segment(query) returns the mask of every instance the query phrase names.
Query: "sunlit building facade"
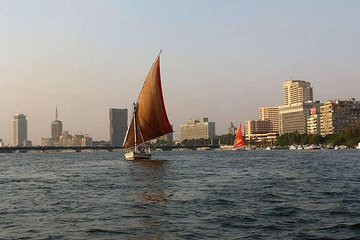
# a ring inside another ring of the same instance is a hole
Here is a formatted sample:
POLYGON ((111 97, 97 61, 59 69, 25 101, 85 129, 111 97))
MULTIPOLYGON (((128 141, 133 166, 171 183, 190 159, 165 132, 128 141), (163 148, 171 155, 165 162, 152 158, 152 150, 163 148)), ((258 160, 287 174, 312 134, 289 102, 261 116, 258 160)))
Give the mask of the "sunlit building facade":
POLYGON ((284 96, 284 105, 288 105, 307 102, 309 101, 313 101, 313 89, 310 85, 310 82, 308 82, 300 80, 289 80, 284 82, 283 86, 284 96))
POLYGON ((181 125, 180 128, 181 141, 185 140, 186 139, 202 139, 200 138, 207 139, 213 139, 215 136, 215 122, 210 122, 209 123, 208 118, 204 118, 201 120, 194 120, 192 119, 181 125))
POLYGON ((314 107, 310 109, 310 113, 307 119, 307 134, 311 134, 318 135, 320 134, 320 115, 319 108, 315 107, 314 107))
POLYGON ((279 107, 261 107, 263 108, 259 108, 259 120, 269 120, 270 122, 270 127, 269 132, 274 133, 279 133, 280 131, 280 120, 279 107))
POLYGON ((270 121, 268 120, 249 120, 245 121, 244 131, 245 135, 247 138, 251 138, 252 135, 257 134, 269 133, 270 131, 270 121))
POLYGON ((59 138, 59 145, 64 147, 67 146, 72 146, 73 144, 73 136, 67 131, 63 131, 59 138))
POLYGON ((314 101, 316 102, 297 103, 289 105, 287 105, 279 106, 280 122, 280 135, 287 133, 296 132, 296 131, 300 133, 301 134, 307 133, 307 122, 308 118, 310 115, 310 109, 315 107, 315 108, 319 109, 320 105, 320 101, 314 101))
POLYGON ((323 104, 320 109, 321 135, 325 136, 331 134, 337 134, 341 132, 345 128, 348 126, 355 126, 360 124, 360 101, 356 101, 354 97, 353 99, 347 100, 338 100, 328 101, 323 104))

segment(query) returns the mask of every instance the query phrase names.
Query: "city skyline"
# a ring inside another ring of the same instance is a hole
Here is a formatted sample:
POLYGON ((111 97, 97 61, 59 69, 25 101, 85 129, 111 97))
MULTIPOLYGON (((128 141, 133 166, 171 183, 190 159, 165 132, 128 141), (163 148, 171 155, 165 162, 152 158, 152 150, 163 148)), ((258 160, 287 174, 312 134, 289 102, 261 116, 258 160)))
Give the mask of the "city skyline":
POLYGON ((128 2, 108 1, 101 4, 95 1, 59 1, 55 2, 39 1, 4 1, 0 16, 0 49, 2 53, 0 60, 0 102, 3 107, 0 112, 0 138, 6 143, 11 143, 11 118, 19 112, 28 115, 28 138, 38 145, 41 137, 50 135, 49 123, 53 120, 53 110, 57 104, 61 109, 61 118, 69 132, 83 131, 89 133, 97 140, 108 139, 108 109, 113 107, 131 109, 151 63, 160 49, 164 49, 161 64, 164 95, 170 121, 175 127, 175 138, 179 138, 179 125, 187 119, 206 116, 216 122, 217 134, 225 133, 230 122, 236 126, 248 119, 256 119, 259 107, 280 105, 282 101, 282 83, 288 79, 300 79, 311 83, 314 88, 314 99, 323 102, 334 99, 360 98, 357 90, 360 86, 360 68, 358 63, 360 32, 357 26, 360 3, 356 1, 247 2, 243 1, 222 3, 213 1, 183 2, 128 2))
MULTIPOLYGON (((286 108, 292 109, 298 107, 307 106, 306 114, 312 114, 312 109, 317 105, 315 113, 319 113, 319 108, 324 104, 335 101, 348 102, 355 101, 355 98, 341 99, 332 99, 322 103, 318 100, 313 100, 313 87, 311 87, 311 83, 301 80, 286 80, 283 84, 283 95, 284 105, 265 107, 259 107, 259 116, 258 120, 245 120, 244 123, 246 131, 254 131, 254 126, 250 129, 249 124, 266 124, 260 121, 270 121, 267 126, 262 126, 264 131, 270 132, 278 134, 277 130, 273 131, 271 125, 276 123, 276 117, 271 115, 278 114, 280 118, 279 110, 286 108), (301 87, 298 86, 300 82, 301 87), (270 130, 264 130, 268 128, 270 130)), ((123 109, 109 108, 109 114, 110 134, 109 139, 95 139, 99 141, 106 141, 113 146, 121 146, 122 140, 126 132, 127 121, 120 120, 123 118, 128 118, 128 109, 123 109), (121 135, 124 135, 115 141, 112 136, 118 135, 119 132, 113 135, 119 129, 114 132, 114 128, 115 124, 117 129, 121 125, 121 135), (115 117, 112 115, 120 115, 115 117)), ((62 131, 62 122, 58 118, 58 109, 56 105, 55 114, 55 120, 51 122, 51 138, 44 138, 42 137, 40 145, 44 146, 55 144, 56 146, 60 136, 63 133, 72 137, 69 133, 69 131, 62 131), (49 139, 55 142, 49 145, 49 139)), ((297 124, 287 125, 287 128, 290 127, 290 131, 285 129, 288 133, 296 131, 303 132, 297 128, 297 124)), ((175 140, 183 140, 183 128, 184 124, 181 124, 178 138, 175 140)), ((16 146, 19 144, 14 144, 14 119, 13 122, 13 133, 12 144, 1 141, 1 144, 16 146)), ((213 133, 213 137, 227 134, 222 132, 223 133, 216 132, 214 127, 213 133)), ((19 113, 13 117, 24 116, 27 123, 26 116, 20 113, 19 113)), ((91 134, 87 133, 83 134, 80 129, 81 136, 84 135, 88 138, 91 134)), ((191 118, 186 122, 198 121, 197 119, 191 118)), ((320 115, 315 115, 318 117, 314 124, 318 124, 320 115)), ((312 134, 320 134, 320 124, 317 128, 318 132, 312 134)), ((207 121, 208 118, 203 118, 201 121, 207 121)), ((281 127, 280 135, 284 133, 281 127)), ((212 122, 214 126, 215 128, 215 122, 212 122)), ((204 136, 203 138, 208 138, 204 136)))

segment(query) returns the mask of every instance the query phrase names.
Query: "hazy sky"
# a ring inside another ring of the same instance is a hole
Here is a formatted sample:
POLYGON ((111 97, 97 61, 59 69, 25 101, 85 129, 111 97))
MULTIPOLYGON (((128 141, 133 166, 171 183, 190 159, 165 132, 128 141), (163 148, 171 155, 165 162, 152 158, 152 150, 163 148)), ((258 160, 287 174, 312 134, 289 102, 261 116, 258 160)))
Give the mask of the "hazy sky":
POLYGON ((22 113, 28 116, 29 139, 37 145, 42 137, 50 137, 50 123, 55 117, 55 105, 59 107, 59 118, 63 121, 64 129, 74 134, 79 131, 90 134, 95 140, 109 140, 108 108, 113 107, 130 109, 132 102, 136 100, 146 75, 159 50, 163 49, 161 63, 164 97, 170 120, 179 136, 179 125, 191 118, 207 117, 216 123, 216 134, 224 134, 231 121, 237 124, 249 119, 257 119, 258 107, 282 105, 282 83, 291 77, 311 82, 314 89, 314 97, 322 101, 332 99, 360 98, 360 1, 301 0, 297 1, 192 1, 92 1, 88 0, 80 1, 26 1, 2 0, 0 10, 0 135, 6 144, 11 142, 11 123, 13 114, 22 113))

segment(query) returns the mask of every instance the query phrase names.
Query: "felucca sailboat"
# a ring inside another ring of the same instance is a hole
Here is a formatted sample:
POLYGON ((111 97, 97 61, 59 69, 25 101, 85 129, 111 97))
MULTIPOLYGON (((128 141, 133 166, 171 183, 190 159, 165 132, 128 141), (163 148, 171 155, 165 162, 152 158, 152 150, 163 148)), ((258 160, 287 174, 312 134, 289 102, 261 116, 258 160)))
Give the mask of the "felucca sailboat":
POLYGON ((133 104, 133 113, 131 122, 126 134, 123 145, 124 155, 127 160, 146 159, 150 159, 151 156, 150 149, 145 142, 169 133, 174 131, 168 119, 165 107, 162 91, 160 69, 160 58, 161 50, 149 71, 139 95, 137 102, 133 104))
POLYGON ((234 141, 233 150, 245 150, 245 146, 246 146, 243 136, 242 132, 242 128, 241 123, 239 127, 234 141))

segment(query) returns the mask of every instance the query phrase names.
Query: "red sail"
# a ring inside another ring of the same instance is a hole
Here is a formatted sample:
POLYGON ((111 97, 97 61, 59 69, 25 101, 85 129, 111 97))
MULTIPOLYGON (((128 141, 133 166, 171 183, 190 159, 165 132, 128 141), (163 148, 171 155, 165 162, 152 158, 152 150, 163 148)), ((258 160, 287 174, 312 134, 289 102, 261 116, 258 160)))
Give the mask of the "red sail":
MULTIPOLYGON (((152 66, 144 83, 138 99, 135 115, 137 128, 136 145, 169 133, 174 131, 168 119, 165 107, 162 90, 160 71, 160 55, 152 66)), ((125 148, 135 147, 134 116, 133 116, 123 146, 125 148)))
POLYGON ((241 148, 245 146, 245 143, 242 132, 241 123, 238 129, 234 143, 234 148, 241 148))

